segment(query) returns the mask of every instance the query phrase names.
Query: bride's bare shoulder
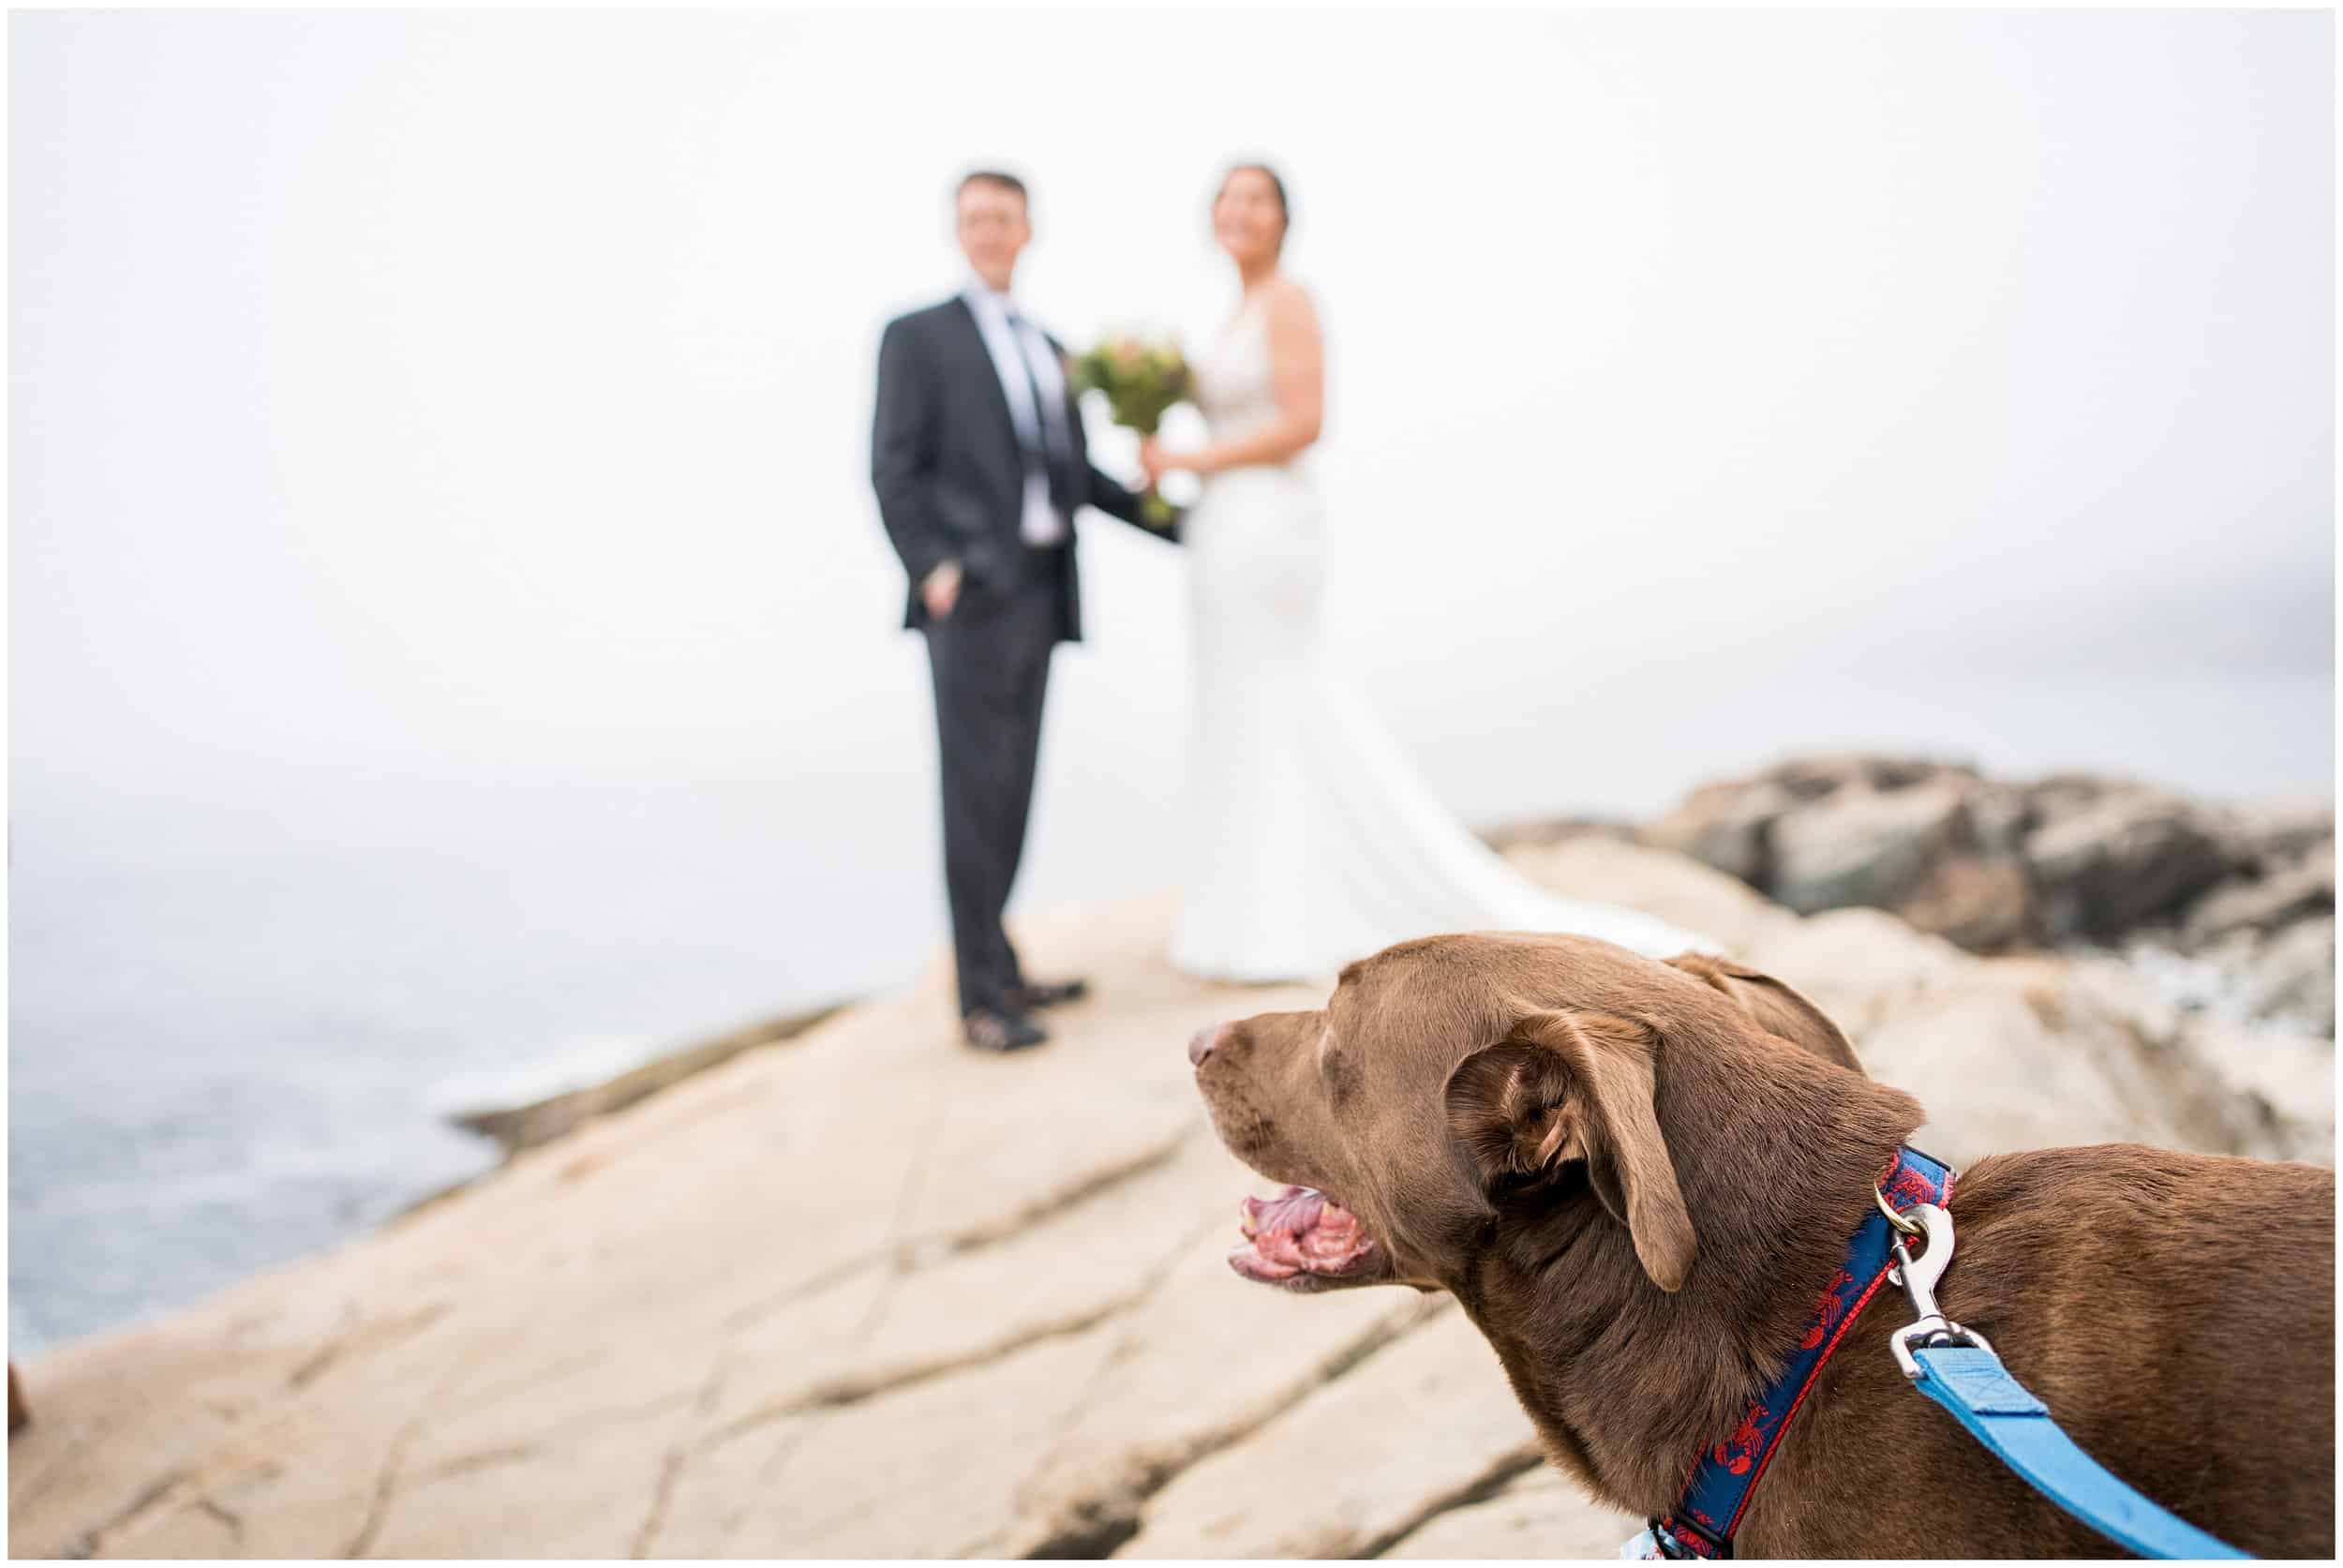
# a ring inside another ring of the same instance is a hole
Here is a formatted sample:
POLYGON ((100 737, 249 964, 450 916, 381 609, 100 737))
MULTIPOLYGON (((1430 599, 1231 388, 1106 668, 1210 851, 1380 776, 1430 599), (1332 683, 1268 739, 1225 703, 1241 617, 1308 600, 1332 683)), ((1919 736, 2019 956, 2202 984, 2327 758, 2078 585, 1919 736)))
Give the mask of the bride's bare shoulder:
POLYGON ((1263 288, 1265 310, 1273 323, 1316 331, 1318 324, 1318 314, 1313 295, 1300 281, 1286 274, 1280 273, 1271 278, 1263 288))

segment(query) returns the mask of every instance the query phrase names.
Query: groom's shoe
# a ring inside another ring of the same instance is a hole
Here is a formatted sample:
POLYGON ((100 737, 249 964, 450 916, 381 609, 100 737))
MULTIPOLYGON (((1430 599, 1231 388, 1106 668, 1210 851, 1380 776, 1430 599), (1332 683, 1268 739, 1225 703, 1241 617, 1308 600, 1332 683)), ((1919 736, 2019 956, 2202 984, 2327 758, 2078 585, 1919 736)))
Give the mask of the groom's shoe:
POLYGON ((1026 1012, 1083 1000, 1090 993, 1086 979, 1075 978, 1064 981, 1023 985, 1013 989, 1008 995, 1008 1006, 1020 1012, 1026 1012))
POLYGON ((963 1017, 964 1042, 972 1049, 998 1053, 1007 1053, 1043 1044, 1049 1038, 1046 1033, 1018 1013, 976 1008, 963 1017))

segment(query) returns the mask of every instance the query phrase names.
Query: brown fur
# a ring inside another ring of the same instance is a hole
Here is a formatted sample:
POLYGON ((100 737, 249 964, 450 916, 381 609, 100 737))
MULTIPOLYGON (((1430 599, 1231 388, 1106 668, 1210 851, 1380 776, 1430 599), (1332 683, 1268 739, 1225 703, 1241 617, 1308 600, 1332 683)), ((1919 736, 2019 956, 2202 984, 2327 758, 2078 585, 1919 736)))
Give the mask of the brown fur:
MULTIPOLYGON (((1263 1015, 1222 1027, 1197 1077, 1224 1142, 1263 1176, 1320 1187, 1359 1217, 1379 1243, 1370 1282, 1451 1291, 1494 1347, 1553 1459, 1605 1501, 1643 1516, 1668 1510, 1696 1453, 1727 1435, 1796 1343, 1892 1152, 1923 1119, 1918 1101, 1864 1077, 1839 1029, 1789 987, 1741 966, 1691 954, 1664 965, 1588 938, 1484 934, 1404 942, 1347 969, 1324 1010, 1263 1015)), ((1958 1247, 1938 1295, 1949 1316, 1980 1331, 2082 1447, 2150 1497, 2237 1546, 2266 1556, 2333 1556, 2335 1177, 2324 1168, 2102 1144, 1990 1157, 1960 1174, 1951 1204, 1958 1247)), ((1883 1288, 1843 1344, 1786 1433, 1737 1537, 1742 1556, 2109 1556, 2114 1548, 2021 1483, 1900 1376, 1886 1337, 1911 1317, 1901 1294, 1883 1288)))

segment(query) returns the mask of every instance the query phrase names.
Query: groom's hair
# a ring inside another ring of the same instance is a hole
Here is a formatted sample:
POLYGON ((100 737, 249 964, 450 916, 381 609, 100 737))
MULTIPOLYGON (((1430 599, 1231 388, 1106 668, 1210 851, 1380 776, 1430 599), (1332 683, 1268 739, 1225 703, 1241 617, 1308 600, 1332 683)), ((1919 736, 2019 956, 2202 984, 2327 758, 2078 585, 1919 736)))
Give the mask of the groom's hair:
POLYGON ((975 170, 964 174, 955 188, 955 201, 971 186, 987 185, 1004 189, 1013 194, 1022 202, 1030 204, 1026 185, 1017 176, 1008 172, 992 170, 975 170))

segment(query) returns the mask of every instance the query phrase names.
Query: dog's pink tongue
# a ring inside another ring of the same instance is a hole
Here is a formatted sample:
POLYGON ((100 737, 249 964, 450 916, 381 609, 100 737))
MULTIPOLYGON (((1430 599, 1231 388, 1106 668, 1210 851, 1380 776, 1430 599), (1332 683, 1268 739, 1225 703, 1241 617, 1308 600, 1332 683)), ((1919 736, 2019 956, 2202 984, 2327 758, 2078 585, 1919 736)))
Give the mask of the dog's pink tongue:
POLYGON ((1342 1273, 1373 1248, 1356 1217, 1311 1187, 1291 1187, 1275 1199, 1246 1198, 1241 1207, 1241 1228, 1248 1241, 1229 1255, 1233 1270, 1246 1277, 1271 1283, 1289 1279, 1301 1273, 1334 1275, 1342 1273))
POLYGON ((1324 1211, 1333 1206, 1317 1189, 1291 1185, 1277 1198, 1265 1200, 1248 1195, 1241 1205, 1241 1228, 1247 1238, 1256 1238, 1263 1232, 1303 1232, 1317 1224, 1324 1211))

